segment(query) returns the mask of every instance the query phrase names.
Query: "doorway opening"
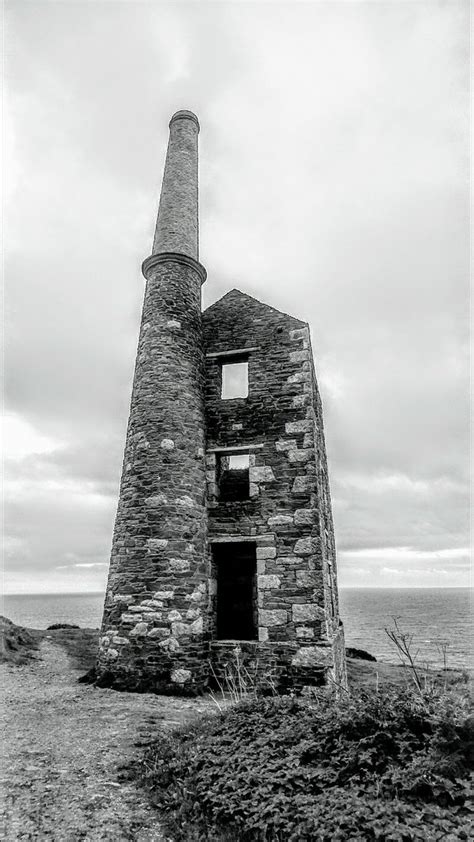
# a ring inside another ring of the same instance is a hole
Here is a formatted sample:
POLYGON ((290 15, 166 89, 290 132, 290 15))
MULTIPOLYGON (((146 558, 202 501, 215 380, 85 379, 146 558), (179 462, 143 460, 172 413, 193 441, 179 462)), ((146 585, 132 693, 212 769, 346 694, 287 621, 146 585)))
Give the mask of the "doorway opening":
POLYGON ((258 627, 257 583, 256 568, 256 551, 255 542, 230 542, 213 544, 213 575, 216 580, 216 606, 215 621, 216 639, 221 640, 256 640, 258 627))

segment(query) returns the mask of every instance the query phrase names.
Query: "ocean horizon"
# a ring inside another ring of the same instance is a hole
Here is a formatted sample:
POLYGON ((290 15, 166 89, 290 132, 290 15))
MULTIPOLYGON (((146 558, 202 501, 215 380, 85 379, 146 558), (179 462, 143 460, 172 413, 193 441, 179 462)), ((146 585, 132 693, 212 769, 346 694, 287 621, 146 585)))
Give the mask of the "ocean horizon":
MULTIPOLYGON (((474 591, 470 587, 440 588, 351 588, 339 587, 340 611, 345 629, 346 645, 366 650, 380 660, 395 663, 398 659, 397 653, 384 630, 393 626, 395 617, 404 632, 413 635, 413 650, 420 664, 435 667, 444 666, 442 649, 446 643, 447 667, 462 669, 474 669, 470 629, 474 591)), ((40 594, 8 594, 3 597, 1 613, 16 624, 44 630, 53 623, 70 623, 89 628, 100 628, 105 592, 96 592, 40 594)))

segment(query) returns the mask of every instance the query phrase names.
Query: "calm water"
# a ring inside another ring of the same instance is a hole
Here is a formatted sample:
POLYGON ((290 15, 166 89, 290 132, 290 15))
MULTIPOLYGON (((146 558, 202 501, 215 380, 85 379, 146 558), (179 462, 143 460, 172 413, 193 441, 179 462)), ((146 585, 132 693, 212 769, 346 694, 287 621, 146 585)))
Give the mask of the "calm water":
MULTIPOLYGON (((397 656, 384 631, 384 627, 393 625, 392 617, 397 617, 402 629, 414 635, 414 648, 419 650, 419 661, 434 666, 442 666, 442 658, 438 646, 440 641, 448 641, 448 666, 473 669, 471 635, 472 593, 468 588, 445 589, 340 589, 341 615, 345 624, 346 644, 367 650, 381 660, 396 661, 397 656)), ((54 622, 67 622, 94 628, 100 625, 104 597, 103 593, 93 594, 59 595, 28 595, 6 596, 4 600, 3 614, 16 623, 35 628, 45 628, 54 622)))
POLYGON ((345 625, 346 645, 365 649, 381 660, 397 662, 396 651, 384 631, 385 627, 393 627, 393 617, 397 618, 398 624, 403 631, 413 635, 413 652, 419 651, 418 659, 421 665, 426 663, 432 666, 443 666, 443 659, 439 649, 439 642, 448 641, 447 666, 474 669, 472 643, 473 591, 467 588, 440 588, 418 589, 340 589, 340 612, 345 625))
POLYGON ((104 600, 104 593, 99 593, 35 595, 5 595, 3 602, 3 615, 14 622, 31 628, 44 629, 54 623, 63 622, 75 624, 83 627, 98 628, 101 623, 104 600))

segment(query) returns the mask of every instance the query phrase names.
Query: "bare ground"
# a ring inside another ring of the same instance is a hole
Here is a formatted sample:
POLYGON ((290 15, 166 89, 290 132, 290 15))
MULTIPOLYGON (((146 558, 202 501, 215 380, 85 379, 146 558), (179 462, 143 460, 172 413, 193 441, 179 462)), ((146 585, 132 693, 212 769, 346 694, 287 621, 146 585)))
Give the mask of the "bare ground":
POLYGON ((2 663, 0 668, 4 699, 0 728, 2 735, 2 826, 0 838, 6 840, 53 840, 57 842, 131 840, 135 842, 163 842, 168 838, 159 825, 157 814, 149 804, 144 793, 119 771, 141 755, 144 746, 156 736, 156 726, 174 727, 213 709, 213 703, 208 699, 191 700, 143 694, 127 694, 76 683, 83 672, 72 667, 64 648, 45 638, 40 645, 39 657, 20 667, 2 663))

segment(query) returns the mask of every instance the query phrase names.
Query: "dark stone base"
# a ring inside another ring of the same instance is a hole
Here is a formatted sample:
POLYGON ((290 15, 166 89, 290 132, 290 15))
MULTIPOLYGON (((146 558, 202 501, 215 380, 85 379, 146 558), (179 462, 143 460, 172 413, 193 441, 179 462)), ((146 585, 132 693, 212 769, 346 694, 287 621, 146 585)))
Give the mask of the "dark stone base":
POLYGON ((297 643, 264 643, 256 641, 213 641, 210 645, 210 683, 213 688, 229 690, 232 683, 253 685, 261 695, 282 694, 292 693, 301 694, 307 687, 319 687, 329 684, 328 673, 331 665, 322 663, 308 665, 292 664, 292 659, 300 648, 297 643))
POLYGON ((149 693, 158 695, 194 698, 203 694, 207 688, 207 679, 202 681, 202 683, 190 682, 181 685, 170 681, 170 674, 168 670, 161 673, 136 675, 131 672, 114 673, 105 669, 99 673, 94 668, 80 680, 84 683, 90 683, 99 688, 113 689, 120 692, 141 693, 149 693))
POLYGON ((257 690, 260 695, 287 694, 291 692, 297 695, 306 692, 310 688, 336 684, 346 687, 343 629, 341 625, 331 642, 326 640, 314 640, 310 646, 305 646, 295 641, 288 642, 236 640, 214 640, 201 645, 201 656, 197 657, 196 651, 189 653, 180 652, 180 660, 160 657, 135 659, 125 664, 115 662, 111 667, 100 662, 79 681, 101 688, 109 688, 124 692, 145 693, 191 697, 196 697, 210 690, 241 695, 257 690), (182 681, 176 675, 182 672, 182 681))

